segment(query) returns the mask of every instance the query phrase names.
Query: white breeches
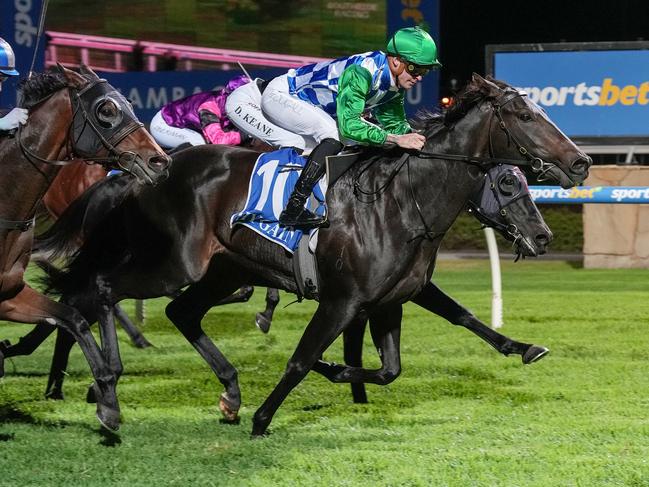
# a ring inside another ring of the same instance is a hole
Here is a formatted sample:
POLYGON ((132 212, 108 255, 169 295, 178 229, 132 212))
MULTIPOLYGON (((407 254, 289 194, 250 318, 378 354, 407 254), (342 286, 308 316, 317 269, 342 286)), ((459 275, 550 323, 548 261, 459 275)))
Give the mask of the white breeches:
POLYGON ((161 111, 157 111, 150 124, 150 132, 158 144, 164 148, 175 148, 181 144, 189 142, 192 146, 207 144, 202 134, 191 129, 174 127, 167 124, 162 116, 161 111))
POLYGON ((272 80, 261 95, 255 82, 244 85, 234 91, 226 101, 226 111, 229 118, 241 131, 275 146, 286 147, 294 147, 304 150, 309 150, 322 140, 329 137, 339 140, 337 125, 334 119, 320 108, 289 94, 287 76, 283 75, 272 80))

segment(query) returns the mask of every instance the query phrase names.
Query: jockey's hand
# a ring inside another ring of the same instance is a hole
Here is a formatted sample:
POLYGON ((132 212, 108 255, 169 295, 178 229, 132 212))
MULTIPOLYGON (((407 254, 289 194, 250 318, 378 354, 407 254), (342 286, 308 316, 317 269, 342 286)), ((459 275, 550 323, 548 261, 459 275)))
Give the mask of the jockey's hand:
POLYGON ((421 150, 424 145, 426 140, 424 136, 418 133, 408 133, 400 135, 389 134, 386 139, 386 143, 392 143, 397 145, 402 148, 407 149, 421 150))
POLYGON ((14 108, 6 115, 0 119, 0 130, 6 131, 15 129, 22 124, 24 125, 27 121, 28 115, 28 110, 23 108, 14 108))

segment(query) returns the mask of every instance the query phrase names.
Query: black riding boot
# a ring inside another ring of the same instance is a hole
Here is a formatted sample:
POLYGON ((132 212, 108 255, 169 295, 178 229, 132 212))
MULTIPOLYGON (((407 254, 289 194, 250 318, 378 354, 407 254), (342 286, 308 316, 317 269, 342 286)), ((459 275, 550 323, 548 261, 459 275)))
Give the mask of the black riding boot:
POLYGON ((326 157, 337 154, 343 148, 343 144, 334 139, 327 138, 315 147, 311 153, 290 197, 286 208, 281 214, 279 218, 279 223, 283 226, 301 228, 312 228, 319 227, 326 223, 326 218, 317 215, 305 208, 305 204, 312 191, 313 187, 324 174, 326 169, 326 157))

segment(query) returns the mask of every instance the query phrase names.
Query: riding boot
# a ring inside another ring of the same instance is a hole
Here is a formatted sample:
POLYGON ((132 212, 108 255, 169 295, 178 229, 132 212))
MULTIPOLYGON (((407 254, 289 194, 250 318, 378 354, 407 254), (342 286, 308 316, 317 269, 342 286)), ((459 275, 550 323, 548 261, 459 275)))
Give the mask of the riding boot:
POLYGON ((326 168, 326 157, 337 154, 343 148, 343 144, 336 140, 331 138, 327 138, 322 141, 312 151, 298 179, 285 209, 281 214, 279 218, 279 222, 282 226, 300 228, 313 228, 323 226, 326 222, 326 218, 317 215, 305 208, 306 202, 318 180, 324 175, 326 168))

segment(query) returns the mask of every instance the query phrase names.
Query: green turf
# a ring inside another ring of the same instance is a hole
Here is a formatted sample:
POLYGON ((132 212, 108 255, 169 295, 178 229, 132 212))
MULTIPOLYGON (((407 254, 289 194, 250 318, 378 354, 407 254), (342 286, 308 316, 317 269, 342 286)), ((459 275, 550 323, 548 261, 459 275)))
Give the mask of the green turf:
MULTIPOLYGON (((241 425, 220 424, 216 400, 223 389, 194 351, 163 317, 165 299, 148 302, 145 332, 157 348, 137 351, 121 337, 125 373, 118 387, 124 421, 118 437, 99 433, 93 406, 83 402, 90 372, 76 348, 70 364, 64 403, 43 400, 52 343, 51 338, 35 355, 7 362, 7 375, 0 383, 0 486, 59 485, 372 486, 570 486, 649 485, 649 292, 649 276, 647 270, 586 270, 555 262, 527 261, 503 267, 505 314, 504 334, 550 347, 552 353, 539 363, 523 367, 519 357, 503 357, 464 329, 454 327, 410 304, 405 307, 402 341, 403 374, 388 387, 368 386, 370 405, 353 405, 346 385, 332 384, 313 373, 292 393, 274 418, 269 438, 250 440, 251 417, 278 379, 315 304, 305 303, 279 309, 269 336, 262 335, 251 322, 264 299, 260 289, 249 303, 212 311, 204 327, 238 368, 244 403, 241 425)), ((435 281, 484 320, 490 317, 490 275, 487 261, 441 262, 435 281)), ((14 340, 29 329, 25 325, 0 324, 0 337, 14 340)), ((366 364, 373 368, 379 363, 370 342, 366 340, 366 364)), ((341 361, 341 345, 337 341, 325 358, 341 361)), ((282 294, 283 305, 293 298, 282 294)))

